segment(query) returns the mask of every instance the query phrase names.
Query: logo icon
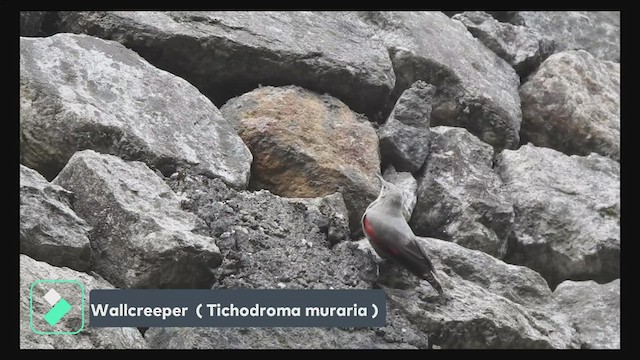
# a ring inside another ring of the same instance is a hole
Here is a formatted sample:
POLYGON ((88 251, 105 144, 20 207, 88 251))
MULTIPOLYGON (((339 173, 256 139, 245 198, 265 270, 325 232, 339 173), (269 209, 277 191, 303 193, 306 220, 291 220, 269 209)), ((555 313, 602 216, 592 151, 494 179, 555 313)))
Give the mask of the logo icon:
POLYGON ((30 289, 30 327, 36 334, 78 334, 84 327, 84 287, 78 280, 38 280, 33 283, 30 289))

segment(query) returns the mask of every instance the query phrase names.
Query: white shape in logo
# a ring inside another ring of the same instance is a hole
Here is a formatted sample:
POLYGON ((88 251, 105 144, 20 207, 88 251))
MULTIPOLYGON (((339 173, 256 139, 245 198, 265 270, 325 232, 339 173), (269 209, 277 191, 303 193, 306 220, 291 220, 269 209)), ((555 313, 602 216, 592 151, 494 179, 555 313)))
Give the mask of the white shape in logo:
POLYGON ((53 289, 51 289, 44 295, 44 299, 52 306, 54 306, 61 298, 60 294, 53 289))

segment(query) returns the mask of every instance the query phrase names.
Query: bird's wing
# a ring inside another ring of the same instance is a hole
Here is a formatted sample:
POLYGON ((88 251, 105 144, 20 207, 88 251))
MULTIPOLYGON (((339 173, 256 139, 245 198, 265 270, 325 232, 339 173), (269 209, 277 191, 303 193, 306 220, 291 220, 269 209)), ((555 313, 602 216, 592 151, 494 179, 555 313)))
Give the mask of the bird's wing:
POLYGON ((428 265, 432 272, 434 268, 435 269, 430 259, 423 246, 422 247, 420 243, 414 235, 414 238, 412 239, 412 243, 414 243, 415 247, 419 248, 418 249, 421 253, 425 261, 428 265))
POLYGON ((369 211, 366 216, 366 222, 369 235, 368 238, 375 244, 374 248, 378 252, 378 248, 384 252, 386 256, 380 255, 384 258, 389 257, 397 262, 419 277, 427 280, 439 294, 443 294, 443 288, 435 276, 434 268, 426 252, 421 246, 404 218, 398 219, 388 217, 381 213, 373 211, 369 211))
POLYGON ((375 234, 373 241, 393 259, 400 263, 416 274, 420 276, 433 270, 433 265, 423 249, 419 245, 410 227, 403 218, 394 219, 377 212, 369 212, 368 216, 372 229, 375 234))

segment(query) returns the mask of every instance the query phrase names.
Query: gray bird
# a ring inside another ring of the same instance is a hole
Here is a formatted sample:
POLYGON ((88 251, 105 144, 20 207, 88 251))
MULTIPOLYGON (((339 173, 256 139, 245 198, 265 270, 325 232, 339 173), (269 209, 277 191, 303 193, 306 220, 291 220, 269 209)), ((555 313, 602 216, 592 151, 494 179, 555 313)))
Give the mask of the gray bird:
POLYGON ((402 211, 403 196, 401 190, 394 185, 385 181, 381 176, 377 175, 382 185, 378 198, 367 207, 361 221, 364 234, 378 255, 384 259, 389 259, 402 265, 415 275, 427 281, 439 294, 443 293, 442 287, 435 276, 434 268, 424 249, 420 246, 416 237, 403 216, 402 211))

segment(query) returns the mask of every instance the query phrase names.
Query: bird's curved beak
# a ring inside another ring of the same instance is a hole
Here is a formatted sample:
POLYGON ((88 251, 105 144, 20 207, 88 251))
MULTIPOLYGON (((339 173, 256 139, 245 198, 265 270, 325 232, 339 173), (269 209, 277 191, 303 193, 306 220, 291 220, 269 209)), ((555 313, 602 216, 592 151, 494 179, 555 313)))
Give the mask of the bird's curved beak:
POLYGON ((381 185, 385 183, 386 182, 384 178, 379 174, 376 174, 376 177, 380 180, 381 184, 381 185))

